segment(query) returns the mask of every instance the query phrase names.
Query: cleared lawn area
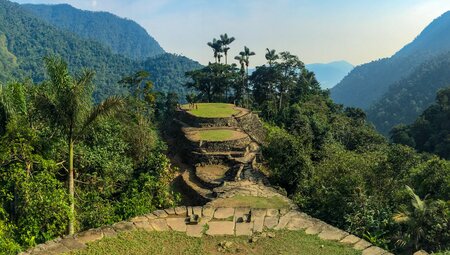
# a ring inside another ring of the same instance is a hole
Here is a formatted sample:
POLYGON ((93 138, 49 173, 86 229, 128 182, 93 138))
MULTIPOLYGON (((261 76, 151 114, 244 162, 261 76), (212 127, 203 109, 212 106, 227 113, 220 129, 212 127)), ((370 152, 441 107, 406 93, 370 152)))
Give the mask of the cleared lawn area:
POLYGON ((248 196, 238 195, 233 197, 224 199, 220 198, 213 201, 212 204, 216 207, 239 207, 262 208, 270 208, 277 209, 286 208, 290 205, 280 198, 275 196, 270 198, 260 197, 248 196))
POLYGON ((132 232, 119 234, 117 238, 109 238, 90 244, 86 250, 70 253, 73 255, 101 255, 105 254, 114 255, 123 255, 127 254, 139 255, 156 254, 161 255, 184 254, 188 255, 209 254, 285 254, 326 255, 357 255, 362 253, 337 242, 327 241, 322 241, 316 236, 306 234, 302 231, 275 231, 275 237, 271 238, 260 238, 254 243, 250 243, 248 237, 216 237, 206 236, 199 238, 189 237, 185 234, 172 231, 168 232, 154 232, 134 231, 132 232), (219 251, 220 243, 224 241, 232 242, 231 246, 223 251, 219 251))
POLYGON ((239 134, 240 133, 233 130, 225 129, 212 129, 210 130, 205 130, 197 131, 198 133, 198 140, 209 141, 224 141, 228 140, 235 139, 237 134, 239 134))
POLYGON ((209 118, 225 118, 230 117, 234 114, 240 113, 239 112, 239 111, 234 109, 235 106, 233 104, 219 103, 197 103, 199 104, 194 104, 199 108, 197 109, 191 109, 189 108, 189 104, 185 105, 182 106, 183 109, 187 110, 193 115, 198 117, 209 118))

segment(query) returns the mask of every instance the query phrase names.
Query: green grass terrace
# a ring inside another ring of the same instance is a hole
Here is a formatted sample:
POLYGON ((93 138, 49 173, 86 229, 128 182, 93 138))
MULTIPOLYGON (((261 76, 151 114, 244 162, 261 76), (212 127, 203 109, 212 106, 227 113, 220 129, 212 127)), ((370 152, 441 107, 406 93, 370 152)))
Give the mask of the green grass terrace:
POLYGON ((187 132, 187 136, 190 140, 197 141, 202 141, 215 142, 235 140, 244 138, 248 135, 244 133, 233 129, 227 128, 207 128, 203 129, 199 129, 187 132))
POLYGON ((235 114, 237 114, 241 111, 237 109, 236 110, 236 106, 232 104, 220 103, 198 103, 194 105, 197 107, 192 108, 189 104, 183 105, 182 104, 182 109, 183 109, 187 111, 191 114, 197 117, 204 118, 228 118, 235 114))

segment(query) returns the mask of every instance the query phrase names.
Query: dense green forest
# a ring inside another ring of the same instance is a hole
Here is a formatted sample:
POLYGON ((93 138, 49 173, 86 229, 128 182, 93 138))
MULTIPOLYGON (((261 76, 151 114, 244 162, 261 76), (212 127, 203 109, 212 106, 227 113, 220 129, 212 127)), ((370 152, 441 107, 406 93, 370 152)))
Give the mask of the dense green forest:
POLYGON ((392 85, 379 101, 375 104, 367 111, 368 119, 376 126, 377 130, 387 135, 394 126, 400 124, 410 124, 428 107, 433 103, 437 91, 450 85, 450 75, 448 71, 450 68, 450 54, 445 54, 423 64, 419 67, 408 77, 392 85))
POLYGON ((417 150, 436 154, 450 161, 450 88, 446 88, 438 92, 436 98, 436 102, 424 111, 422 115, 413 123, 409 125, 400 125, 395 127, 391 132, 391 137, 393 142, 410 146, 416 148, 417 150))
POLYGON ((391 57, 371 62, 357 67, 335 87, 331 91, 332 98, 335 102, 343 104, 347 106, 358 107, 366 109, 379 100, 387 92, 391 85, 415 73, 416 68, 422 64, 442 54, 449 52, 450 38, 448 34, 448 30, 450 26, 450 12, 447 12, 430 23, 416 39, 391 57))
POLYGON ((96 71, 95 82, 97 86, 94 92, 94 101, 100 101, 108 96, 127 92, 123 88, 117 85, 122 76, 145 67, 152 71, 152 79, 159 82, 154 84, 157 90, 166 92, 169 88, 181 94, 186 93, 182 86, 178 86, 183 80, 185 71, 201 68, 200 64, 185 57, 169 54, 147 59, 145 63, 132 60, 126 57, 115 54, 107 47, 100 43, 83 39, 68 31, 64 31, 54 27, 25 10, 20 5, 4 0, 0 0, 0 45, 0 54, 7 57, 1 60, 2 64, 8 67, 3 69, 0 76, 3 82, 23 78, 30 78, 35 82, 41 82, 44 78, 45 69, 42 63, 43 56, 58 55, 65 58, 74 71, 79 71, 86 67, 96 71), (167 70, 172 71, 168 75, 167 70))
MULTIPOLYGON (((260 112, 265 121, 269 136, 263 151, 264 160, 272 183, 285 189, 301 210, 364 238, 373 243, 396 253, 409 254, 416 250, 441 251, 450 249, 450 162, 431 154, 420 153, 408 146, 391 144, 368 123, 364 112, 357 108, 346 108, 332 101, 327 91, 322 90, 313 73, 307 70, 299 58, 287 52, 278 53, 268 49, 266 54, 267 64, 259 67, 249 76, 246 69, 254 53, 246 47, 236 58, 241 66, 224 64, 221 60, 225 57, 221 40, 215 39, 209 44, 213 50, 215 62, 200 70, 187 73, 193 80, 185 85, 198 92, 190 96, 188 101, 211 101, 234 102, 260 112)), ((444 102, 449 98, 440 96, 444 102)))
MULTIPOLYGON (((158 208, 172 206, 177 202, 177 196, 170 191, 169 185, 172 175, 169 160, 164 154, 166 149, 158 134, 155 114, 156 94, 147 73, 143 71, 122 79, 120 85, 131 92, 127 97, 112 96, 97 104, 93 104, 93 72, 88 70, 71 75, 66 63, 59 58, 46 58, 45 63, 47 78, 38 85, 29 81, 11 83, 0 87, 0 254, 15 254, 22 249, 74 231, 110 224, 137 215, 148 213, 158 208)), ((160 103, 159 115, 169 110, 170 104, 160 103)))
POLYGON ((120 54, 136 60, 141 60, 165 53, 157 41, 153 38, 140 26, 135 22, 131 20, 120 18, 112 14, 105 12, 99 12, 83 11, 66 4, 54 5, 42 5, 26 4, 22 6, 38 17, 61 29, 69 31, 85 39, 96 41, 110 47, 115 54, 120 54))

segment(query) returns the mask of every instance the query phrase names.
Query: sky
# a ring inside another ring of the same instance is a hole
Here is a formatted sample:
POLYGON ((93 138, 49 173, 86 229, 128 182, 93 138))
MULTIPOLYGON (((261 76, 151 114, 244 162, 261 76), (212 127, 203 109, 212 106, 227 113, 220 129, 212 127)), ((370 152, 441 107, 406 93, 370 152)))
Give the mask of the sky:
POLYGON ((97 11, 107 11, 122 17, 134 20, 146 29, 160 44, 166 51, 186 56, 205 64, 214 61, 212 51, 206 43, 224 33, 235 37, 236 41, 231 45, 230 58, 237 55, 246 45, 257 54, 251 60, 250 66, 265 64, 265 49, 270 48, 279 51, 288 51, 298 56, 304 63, 324 63, 340 60, 345 60, 355 65, 390 56, 414 39, 431 21, 450 9, 450 0, 13 0, 19 3, 44 3, 48 4, 67 3, 79 9, 97 11))

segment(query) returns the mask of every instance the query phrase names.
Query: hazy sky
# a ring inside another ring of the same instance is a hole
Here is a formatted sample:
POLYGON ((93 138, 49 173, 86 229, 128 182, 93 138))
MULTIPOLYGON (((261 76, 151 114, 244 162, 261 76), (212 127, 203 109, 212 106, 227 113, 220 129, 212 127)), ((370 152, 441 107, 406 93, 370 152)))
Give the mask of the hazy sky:
POLYGON ((231 45, 232 49, 230 55, 235 56, 246 45, 257 54, 251 61, 252 66, 261 64, 265 62, 264 56, 266 47, 280 51, 289 51, 297 55, 306 63, 346 60, 354 64, 359 64, 380 58, 390 56, 417 36, 423 28, 434 19, 450 9, 450 0, 14 0, 20 3, 68 3, 80 9, 99 11, 107 11, 136 21, 145 28, 161 45, 166 51, 187 56, 205 64, 212 60, 212 51, 205 43, 223 33, 236 37, 236 41, 231 45))

